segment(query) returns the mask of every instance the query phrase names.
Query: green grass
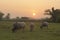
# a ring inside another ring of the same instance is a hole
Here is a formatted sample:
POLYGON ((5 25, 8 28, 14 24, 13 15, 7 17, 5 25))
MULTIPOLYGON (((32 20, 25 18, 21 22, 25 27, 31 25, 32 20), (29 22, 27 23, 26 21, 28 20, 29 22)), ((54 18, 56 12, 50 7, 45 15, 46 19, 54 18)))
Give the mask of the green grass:
POLYGON ((1 21, 0 24, 0 40, 60 40, 60 24, 58 23, 50 23, 49 25, 49 29, 48 30, 45 28, 42 30, 39 29, 39 22, 35 22, 34 32, 33 30, 33 32, 29 32, 29 26, 28 21, 25 29, 25 30, 24 34, 21 30, 19 30, 15 33, 12 33, 11 28, 12 30, 13 24, 12 26, 13 22, 9 22, 1 21))

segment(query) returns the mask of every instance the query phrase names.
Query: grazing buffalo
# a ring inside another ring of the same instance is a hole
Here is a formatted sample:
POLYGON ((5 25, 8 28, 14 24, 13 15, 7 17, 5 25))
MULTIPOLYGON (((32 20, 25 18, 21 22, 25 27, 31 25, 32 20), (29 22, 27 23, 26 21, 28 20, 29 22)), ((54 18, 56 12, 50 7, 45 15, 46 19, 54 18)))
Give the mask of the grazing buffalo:
POLYGON ((24 32, 25 26, 25 22, 17 22, 13 24, 12 32, 16 32, 18 29, 22 29, 23 33, 24 32))
POLYGON ((30 24, 30 32, 32 32, 34 28, 34 23, 32 21, 30 24))
POLYGON ((48 30, 48 22, 45 21, 44 23, 43 21, 40 27, 42 29, 44 28, 42 27, 47 27, 48 30))

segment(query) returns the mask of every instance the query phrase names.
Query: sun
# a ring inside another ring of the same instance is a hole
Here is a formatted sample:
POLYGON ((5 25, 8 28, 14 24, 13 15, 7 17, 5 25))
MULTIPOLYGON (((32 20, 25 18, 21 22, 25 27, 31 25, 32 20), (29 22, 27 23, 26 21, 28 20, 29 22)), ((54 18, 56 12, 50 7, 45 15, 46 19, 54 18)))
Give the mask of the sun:
POLYGON ((37 15, 35 14, 37 13, 33 13, 33 16, 37 15))

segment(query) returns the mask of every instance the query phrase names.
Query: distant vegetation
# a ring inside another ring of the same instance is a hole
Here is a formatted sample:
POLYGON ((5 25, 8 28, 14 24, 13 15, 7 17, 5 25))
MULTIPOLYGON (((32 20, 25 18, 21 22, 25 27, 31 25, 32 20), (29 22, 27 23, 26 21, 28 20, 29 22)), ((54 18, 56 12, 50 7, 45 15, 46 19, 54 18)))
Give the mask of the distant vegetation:
POLYGON ((4 14, 3 12, 0 12, 0 20, 3 21, 1 20, 10 21, 16 21, 14 20, 21 21, 39 21, 44 20, 50 22, 60 23, 60 9, 54 9, 54 7, 51 8, 53 9, 47 9, 43 12, 46 12, 43 14, 48 15, 52 16, 49 18, 40 19, 36 20, 38 19, 34 19, 27 17, 18 17, 11 19, 10 16, 11 18, 10 14, 9 12, 5 17, 4 16, 3 18, 4 14))

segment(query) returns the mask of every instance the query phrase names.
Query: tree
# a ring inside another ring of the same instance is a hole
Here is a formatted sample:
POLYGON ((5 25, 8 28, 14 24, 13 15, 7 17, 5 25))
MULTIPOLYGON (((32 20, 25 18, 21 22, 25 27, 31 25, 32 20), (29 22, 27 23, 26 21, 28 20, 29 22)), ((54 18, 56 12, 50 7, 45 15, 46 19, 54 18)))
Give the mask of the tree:
POLYGON ((55 10, 56 22, 60 22, 60 9, 57 9, 55 10))
POLYGON ((50 9, 46 10, 45 11, 46 16, 47 15, 51 15, 51 18, 53 22, 58 22, 59 19, 60 21, 60 9, 56 9, 56 11, 53 6, 51 10, 50 9))
POLYGON ((21 19, 29 19, 29 17, 21 17, 21 19))
POLYGON ((21 18, 17 17, 15 18, 18 20, 21 18))
POLYGON ((0 12, 0 21, 3 17, 4 13, 0 12))
POLYGON ((10 19, 10 13, 8 13, 5 18, 8 19, 10 19))

